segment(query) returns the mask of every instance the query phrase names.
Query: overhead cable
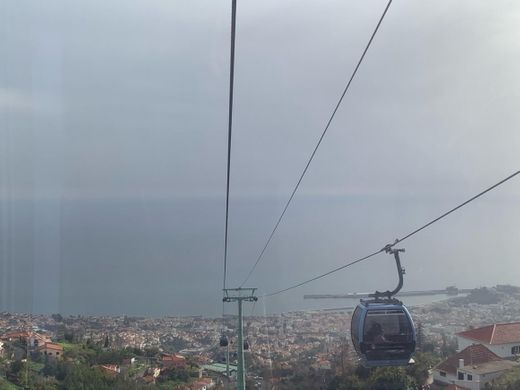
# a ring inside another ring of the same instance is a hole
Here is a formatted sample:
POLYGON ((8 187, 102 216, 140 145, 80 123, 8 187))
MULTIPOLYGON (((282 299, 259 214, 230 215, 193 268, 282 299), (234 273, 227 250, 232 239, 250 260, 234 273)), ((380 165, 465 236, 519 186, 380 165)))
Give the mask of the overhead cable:
POLYGON ((247 276, 240 286, 241 287, 247 282, 261 260, 281 222, 310 165, 335 116, 342 102, 344 97, 349 89, 352 82, 380 26, 393 0, 389 0, 366 46, 339 99, 329 118, 323 131, 300 176, 291 194, 268 239, 247 276))
POLYGON ((259 297, 268 297, 280 294, 287 291, 294 289, 309 283, 325 277, 329 275, 356 264, 366 260, 386 250, 383 248, 368 255, 353 261, 349 263, 331 270, 325 273, 304 281, 286 288, 270 293, 264 295, 259 297))
POLYGON ((229 210, 230 177, 231 155, 231 142, 232 134, 233 112, 233 102, 234 80, 235 45, 236 27, 236 0, 232 0, 231 25, 230 73, 229 82, 229 94, 228 117, 228 137, 227 144, 228 148, 227 153, 227 172, 226 195, 225 226, 224 258, 223 275, 223 289, 226 289, 227 267, 228 243, 228 232, 229 210))
POLYGON ((520 170, 507 177, 469 199, 446 212, 400 239, 395 240, 394 243, 387 245, 381 249, 370 254, 324 273, 304 281, 276 291, 260 296, 262 298, 277 295, 302 286, 337 272, 358 263, 366 260, 380 253, 384 252, 388 249, 407 239, 442 219, 457 210, 466 205, 499 186, 520 174, 520 170))
POLYGON ((517 171, 504 179, 483 191, 471 198, 443 214, 417 229, 400 239, 397 239, 394 243, 389 246, 392 247, 401 242, 405 240, 431 225, 469 203, 511 179, 520 173, 520 171, 517 171))

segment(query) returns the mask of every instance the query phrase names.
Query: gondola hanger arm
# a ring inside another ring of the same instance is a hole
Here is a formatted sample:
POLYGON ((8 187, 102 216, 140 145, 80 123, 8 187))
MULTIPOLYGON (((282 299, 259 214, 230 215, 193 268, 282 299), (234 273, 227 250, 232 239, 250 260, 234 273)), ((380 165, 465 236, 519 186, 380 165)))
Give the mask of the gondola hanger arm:
POLYGON ((376 291, 376 292, 369 296, 378 300, 382 298, 387 298, 385 299, 390 300, 402 289, 403 283, 403 276, 405 273, 405 269, 401 265, 399 254, 401 252, 405 252, 405 248, 394 249, 393 246, 399 241, 395 240, 397 241, 393 244, 388 244, 382 249, 389 254, 393 254, 395 258, 398 275, 399 280, 398 284, 395 289, 391 291, 389 289, 385 292, 376 291))

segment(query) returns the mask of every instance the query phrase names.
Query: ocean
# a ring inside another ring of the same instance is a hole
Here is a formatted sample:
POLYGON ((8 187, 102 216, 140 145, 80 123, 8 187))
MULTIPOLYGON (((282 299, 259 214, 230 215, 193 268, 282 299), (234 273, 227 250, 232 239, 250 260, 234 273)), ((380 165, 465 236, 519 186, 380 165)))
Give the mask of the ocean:
MULTIPOLYGON (((133 315, 148 316, 189 315, 220 316, 222 312, 224 213, 223 200, 219 198, 135 199, 66 200, 56 199, 1 202, 0 257, 0 310, 13 312, 100 315, 133 315)), ((395 238, 395 230, 404 231, 413 224, 380 217, 386 212, 361 197, 345 199, 335 198, 297 200, 286 217, 270 247, 246 286, 258 287, 258 296, 290 285, 342 264, 351 259, 386 243, 381 237, 395 238)), ((259 300, 254 306, 255 313, 274 313, 356 306, 356 299, 304 300, 303 294, 335 294, 393 288, 397 279, 394 262, 390 256, 381 255, 372 260, 318 281, 280 295, 259 300)), ((279 199, 232 200, 227 286, 234 287, 241 284, 255 260, 283 203, 279 199)), ((408 271, 403 290, 438 289, 454 283, 463 288, 476 286, 473 274, 453 279, 438 270, 441 263, 430 250, 428 238, 408 242, 402 260, 408 271)), ((402 299, 408 305, 416 305, 446 298, 446 296, 421 296, 402 299)), ((225 311, 230 313, 236 310, 235 304, 226 304, 225 311)), ((253 304, 245 304, 244 313, 253 312, 253 304)), ((455 266, 451 259, 440 259, 455 266)))

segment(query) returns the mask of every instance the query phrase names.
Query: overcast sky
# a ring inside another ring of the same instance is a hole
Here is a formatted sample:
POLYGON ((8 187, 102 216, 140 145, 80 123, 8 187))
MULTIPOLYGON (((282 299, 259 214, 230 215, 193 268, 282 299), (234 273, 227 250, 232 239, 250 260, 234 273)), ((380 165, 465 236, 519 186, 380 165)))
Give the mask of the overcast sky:
MULTIPOLYGON (((154 314, 217 314, 222 275, 226 165, 230 1, 3 1, 0 5, 0 236, 2 309, 16 311, 154 314)), ((520 168, 520 4, 510 1, 394 1, 268 252, 249 282, 263 293, 306 279, 384 246, 520 168)), ((238 0, 234 123, 232 145, 229 276, 230 288, 243 280, 265 242, 387 2, 383 1, 238 0)), ((520 178, 516 178, 403 244, 407 251, 402 260, 407 269, 405 289, 477 286, 519 282, 520 178)), ((266 303, 282 310, 296 309, 304 292, 334 293, 392 288, 395 280, 390 256, 383 256, 266 303)))

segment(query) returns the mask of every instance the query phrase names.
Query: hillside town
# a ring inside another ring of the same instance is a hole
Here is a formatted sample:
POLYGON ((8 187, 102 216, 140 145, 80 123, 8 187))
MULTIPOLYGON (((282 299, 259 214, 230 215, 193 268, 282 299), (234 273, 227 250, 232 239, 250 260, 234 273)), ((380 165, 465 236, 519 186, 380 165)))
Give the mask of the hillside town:
MULTIPOLYGON (((175 386, 180 389, 197 389, 224 388, 236 373, 236 319, 233 315, 222 318, 184 317, 147 318, 126 316, 112 317, 43 315, 0 313, 0 349, 3 382, 26 388, 61 388, 67 377, 53 371, 62 364, 84 364, 114 386, 118 381, 135 386, 175 386), (230 340, 229 348, 219 347, 219 338, 224 333, 230 340), (30 367, 24 374, 21 364, 30 367)), ((437 358, 429 360, 428 374, 420 385, 426 388, 450 388, 442 386, 456 385, 460 389, 481 389, 504 374, 519 369, 516 359, 520 352, 520 288, 512 286, 475 289, 467 296, 410 308, 417 330, 417 349, 437 358)), ((296 381, 310 374, 309 388, 342 388, 336 383, 359 363, 350 341, 351 312, 346 311, 311 311, 285 313, 277 315, 245 317, 247 379, 249 388, 268 389, 303 388, 296 381)))

